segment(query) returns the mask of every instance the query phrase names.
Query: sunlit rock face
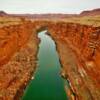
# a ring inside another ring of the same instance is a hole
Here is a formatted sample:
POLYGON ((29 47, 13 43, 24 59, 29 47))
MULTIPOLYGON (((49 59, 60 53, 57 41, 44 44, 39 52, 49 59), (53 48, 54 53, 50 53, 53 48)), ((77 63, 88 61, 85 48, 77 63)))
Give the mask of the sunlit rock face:
POLYGON ((37 32, 43 30, 48 30, 49 34, 53 38, 57 45, 57 50, 59 54, 60 60, 62 65, 62 69, 64 73, 64 77, 70 81, 70 84, 74 94, 75 94, 75 98, 79 100, 99 100, 100 98, 100 49, 99 44, 100 46, 100 27, 95 27, 91 26, 65 22, 59 21, 37 20, 33 20, 35 21, 21 21, 19 24, 15 25, 5 26, 1 28, 0 29, 0 99, 7 100, 19 99, 20 93, 22 93, 23 88, 26 86, 31 77, 31 75, 34 71, 36 66, 35 63, 36 56, 37 52, 38 42, 37 36, 37 32))

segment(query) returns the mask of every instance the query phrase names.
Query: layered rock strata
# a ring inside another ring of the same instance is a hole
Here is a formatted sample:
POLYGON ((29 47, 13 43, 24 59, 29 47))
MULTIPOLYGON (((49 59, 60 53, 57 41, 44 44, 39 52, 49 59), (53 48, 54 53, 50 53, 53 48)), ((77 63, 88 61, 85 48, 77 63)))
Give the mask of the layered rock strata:
POLYGON ((67 78, 70 82, 70 84, 72 88, 75 98, 76 98, 79 100, 99 100, 100 98, 100 63, 99 59, 100 55, 100 48, 99 50, 100 42, 100 27, 95 27, 84 25, 77 24, 71 23, 56 23, 56 28, 52 28, 52 29, 50 32, 52 36, 56 42, 57 46, 57 49, 59 53, 61 62, 63 67, 63 71, 65 74, 67 78), (54 29, 56 30, 54 33, 54 29))
POLYGON ((19 99, 23 92, 23 90, 26 86, 31 78, 36 67, 36 57, 38 46, 38 42, 37 35, 35 34, 33 34, 33 27, 31 22, 29 21, 22 21, 18 24, 20 25, 13 25, 7 26, 0 28, 0 100, 15 100, 19 99))
POLYGON ((64 76, 70 83, 71 89, 73 92, 73 94, 70 94, 70 96, 74 94, 74 99, 83 100, 99 100, 100 98, 100 59, 100 47, 99 49, 100 43, 100 27, 98 27, 90 25, 84 25, 76 23, 61 22, 53 21, 34 21, 33 23, 36 28, 36 30, 41 31, 47 29, 50 34, 52 38, 53 38, 57 45, 57 49, 59 53, 60 59, 62 66, 62 73, 66 76, 64 76))
POLYGON ((43 20, 33 20, 32 22, 28 21, 23 21, 18 25, 12 25, 5 27, 0 28, 0 99, 3 100, 13 100, 19 99, 20 95, 18 94, 22 93, 23 88, 26 87, 26 86, 32 75, 31 75, 34 71, 36 66, 35 64, 37 51, 38 43, 37 35, 36 33, 43 30, 48 30, 49 33, 54 40, 57 46, 57 48, 62 66, 62 73, 64 76, 69 82, 70 87, 72 92, 66 91, 70 99, 83 100, 99 100, 100 98, 100 49, 99 44, 100 46, 100 29, 99 25, 98 27, 90 25, 84 25, 76 23, 65 22, 61 21, 43 20))

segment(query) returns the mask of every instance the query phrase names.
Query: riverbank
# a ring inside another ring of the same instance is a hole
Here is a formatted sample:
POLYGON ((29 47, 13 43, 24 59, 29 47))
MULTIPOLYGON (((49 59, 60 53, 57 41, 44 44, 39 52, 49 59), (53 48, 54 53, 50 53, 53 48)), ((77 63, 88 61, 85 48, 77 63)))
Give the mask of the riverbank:
POLYGON ((80 75, 79 74, 78 70, 77 69, 77 63, 75 55, 71 49, 62 41, 61 40, 59 41, 56 40, 57 45, 57 49, 59 53, 60 58, 62 66, 62 73, 60 74, 64 74, 64 78, 69 81, 70 88, 68 89, 66 89, 66 93, 67 93, 69 98, 71 99, 69 100, 74 100, 78 99, 77 96, 77 94, 83 97, 84 97, 85 100, 92 100, 91 97, 90 93, 88 93, 88 91, 85 86, 86 85, 82 84, 82 80, 80 75), (85 88, 83 88, 81 90, 81 86, 85 88), (65 60, 66 59, 68 60, 65 60))
POLYGON ((94 100, 98 100, 99 97, 100 99, 100 86, 99 82, 100 78, 100 74, 99 67, 100 63, 99 59, 100 55, 99 43, 100 37, 99 38, 100 27, 96 27, 85 25, 78 24, 74 23, 56 22, 53 24, 47 26, 50 27, 48 30, 50 34, 56 43, 58 52, 59 52, 60 57, 59 57, 61 62, 63 71, 62 71, 65 76, 64 77, 69 80, 69 83, 71 87, 71 90, 73 90, 74 95, 77 99, 82 100, 89 100, 87 99, 94 100))
POLYGON ((73 49, 71 49, 71 45, 68 44, 67 41, 61 39, 60 36, 58 39, 55 35, 54 39, 56 43, 57 49, 59 55, 60 61, 62 66, 61 75, 66 81, 68 80, 70 87, 66 89, 66 85, 65 88, 66 92, 68 96, 69 99, 70 97, 70 100, 78 100, 76 99, 83 100, 93 100, 94 97, 97 100, 98 100, 99 96, 99 90, 98 86, 97 88, 95 83, 89 76, 85 76, 87 75, 84 69, 82 68, 79 71, 78 67, 82 67, 81 63, 80 61, 80 57, 76 56, 76 55, 73 49), (93 94, 90 93, 92 92, 93 94), (90 90, 91 88, 91 92, 90 90))

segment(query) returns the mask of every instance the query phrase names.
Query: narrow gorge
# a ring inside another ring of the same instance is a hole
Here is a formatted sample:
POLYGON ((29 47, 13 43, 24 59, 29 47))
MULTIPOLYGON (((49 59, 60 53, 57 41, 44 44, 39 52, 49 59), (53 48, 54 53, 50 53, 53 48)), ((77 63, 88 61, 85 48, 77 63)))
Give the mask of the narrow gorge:
POLYGON ((27 86, 33 75, 37 66, 36 64, 37 58, 37 54, 38 50, 39 40, 37 36, 37 32, 44 30, 48 30, 49 34, 55 42, 57 47, 57 51, 60 58, 61 66, 62 64, 60 75, 69 82, 70 88, 71 89, 66 89, 66 92, 68 96, 69 100, 99 100, 100 98, 100 46, 100 26, 86 25, 80 23, 68 22, 61 21, 47 20, 31 20, 33 21, 20 19, 15 25, 9 24, 11 25, 0 27, 0 100, 19 100, 20 96, 22 96, 24 92, 25 87, 27 86), (74 98, 73 96, 74 93, 74 98))

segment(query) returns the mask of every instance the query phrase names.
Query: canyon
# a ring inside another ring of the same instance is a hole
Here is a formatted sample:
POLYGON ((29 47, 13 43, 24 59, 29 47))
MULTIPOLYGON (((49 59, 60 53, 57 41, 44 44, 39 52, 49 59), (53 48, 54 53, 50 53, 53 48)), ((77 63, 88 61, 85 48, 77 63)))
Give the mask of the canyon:
POLYGON ((38 22, 33 22, 35 29, 40 31, 45 29, 48 30, 49 33, 56 43, 58 52, 59 52, 60 59, 62 66, 62 74, 64 74, 64 77, 70 81, 72 89, 75 94, 76 98, 80 100, 99 100, 100 96, 100 87, 99 83, 100 77, 99 78, 100 74, 99 68, 100 64, 99 58, 100 56, 99 52, 100 38, 99 34, 100 32, 100 27, 96 27, 84 25, 79 24, 75 23, 56 22, 52 22, 42 21, 44 22, 36 21, 38 22))
POLYGON ((69 100, 99 100, 100 98, 100 46, 100 20, 95 20, 88 18, 91 20, 93 20, 93 24, 91 21, 87 22, 87 21, 84 23, 82 18, 75 19, 76 18, 64 20, 66 19, 59 19, 55 20, 51 19, 32 19, 16 17, 7 16, 5 17, 1 17, 0 24, 0 100, 19 100, 23 93, 25 88, 31 79, 32 76, 36 69, 37 65, 36 65, 39 40, 37 36, 37 33, 43 30, 47 30, 49 32, 47 32, 53 39, 55 41, 60 60, 62 67, 61 74, 65 79, 69 81, 70 86, 70 90, 66 90, 67 94, 70 99, 69 100), (94 24, 94 21, 97 21, 97 23, 94 24), (72 94, 74 94, 74 99, 73 98, 72 94), (82 19, 82 21, 78 20, 82 19))

